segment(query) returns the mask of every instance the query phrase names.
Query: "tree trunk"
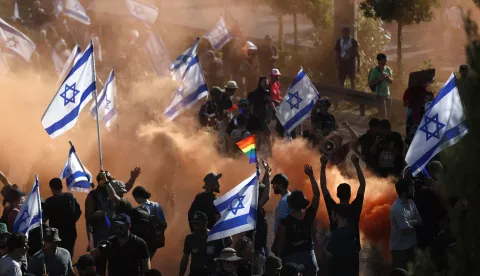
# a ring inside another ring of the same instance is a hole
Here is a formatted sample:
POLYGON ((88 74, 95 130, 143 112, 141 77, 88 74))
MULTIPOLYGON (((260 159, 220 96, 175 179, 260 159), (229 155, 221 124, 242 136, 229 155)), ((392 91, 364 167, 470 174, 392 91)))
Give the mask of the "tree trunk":
POLYGON ((403 39, 402 34, 403 24, 400 22, 398 22, 397 25, 397 69, 397 76, 400 77, 403 75, 402 53, 402 45, 403 39))
POLYGON ((297 17, 297 13, 296 10, 293 14, 294 31, 294 46, 296 47, 298 44, 298 34, 297 17))
POLYGON ((284 16, 280 15, 277 17, 278 27, 278 48, 281 52, 282 51, 284 50, 284 30, 283 17, 284 16))

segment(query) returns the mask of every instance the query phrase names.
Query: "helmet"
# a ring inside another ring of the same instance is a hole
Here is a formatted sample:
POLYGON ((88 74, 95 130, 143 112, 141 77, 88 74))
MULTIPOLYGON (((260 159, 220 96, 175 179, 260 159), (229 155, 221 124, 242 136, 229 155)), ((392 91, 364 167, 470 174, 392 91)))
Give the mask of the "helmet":
POLYGON ((229 80, 225 86, 226 89, 237 89, 238 87, 237 83, 235 81, 231 80, 230 81, 229 80))
POLYGON ((281 74, 279 70, 279 69, 274 68, 273 70, 272 68, 271 75, 274 76, 280 76, 281 74))

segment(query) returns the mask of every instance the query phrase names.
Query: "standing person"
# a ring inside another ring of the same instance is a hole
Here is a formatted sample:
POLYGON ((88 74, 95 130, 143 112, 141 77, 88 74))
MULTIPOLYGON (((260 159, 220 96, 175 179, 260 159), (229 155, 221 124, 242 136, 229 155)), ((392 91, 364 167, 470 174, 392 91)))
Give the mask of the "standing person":
POLYGON ((463 79, 466 79, 468 77, 469 71, 469 66, 464 64, 463 66, 462 64, 459 68, 460 77, 463 79))
POLYGON ((393 204, 390 213, 391 228, 390 237, 390 247, 392 259, 392 268, 401 268, 407 270, 409 262, 413 262, 415 259, 415 254, 414 249, 417 245, 417 239, 415 227, 423 222, 415 204, 412 199, 414 195, 414 187, 412 182, 405 179, 399 179, 395 186, 398 196, 398 197, 393 204))
POLYGON ((270 97, 275 107, 279 106, 282 100, 281 93, 281 89, 280 78, 281 74, 279 70, 274 68, 270 73, 270 97))
POLYGON ((196 276, 210 275, 215 272, 216 268, 214 259, 219 256, 223 248, 231 244, 231 237, 211 241, 207 241, 209 230, 207 227, 208 222, 208 218, 206 214, 196 210, 189 224, 193 225, 193 232, 187 235, 184 242, 183 256, 180 265, 180 271, 179 275, 181 276, 185 275, 189 262, 189 258, 191 258, 190 267, 190 276, 196 276))
POLYGON ((261 276, 278 276, 280 271, 282 267, 282 263, 281 259, 276 256, 272 255, 271 255, 267 257, 265 265, 265 273, 261 276))
MULTIPOLYGON (((202 189, 206 190, 201 193, 197 194, 188 212, 188 218, 190 222, 193 218, 195 212, 200 211, 206 214, 208 219, 208 223, 207 228, 210 230, 220 217, 220 214, 216 208, 213 202, 217 198, 215 194, 220 192, 220 185, 219 180, 222 176, 222 174, 216 174, 212 172, 203 177, 204 185, 202 189)), ((190 226, 191 231, 193 232, 193 225, 189 222, 190 226)))
POLYGON ((57 178, 50 179, 49 185, 53 196, 46 199, 43 212, 44 220, 49 222, 49 226, 58 229, 61 241, 60 241, 59 246, 69 251, 71 257, 73 257, 75 242, 77 237, 76 224, 82 213, 80 206, 72 193, 62 193, 63 185, 61 179, 57 178))
POLYGON ((47 275, 52 276, 74 276, 75 274, 73 270, 72 262, 70 254, 66 249, 59 247, 59 242, 61 242, 57 228, 48 228, 44 230, 43 243, 43 249, 32 256, 28 262, 27 272, 37 276, 44 276, 43 265, 45 263, 47 275))
POLYGON ((22 233, 14 233, 8 238, 7 243, 8 253, 0 259, 0 276, 22 276, 23 274, 21 268, 22 257, 27 253, 28 249, 28 242, 26 236, 22 233))
POLYGON ((3 223, 0 223, 0 258, 1 258, 6 255, 7 255, 8 251, 7 245, 8 239, 11 235, 8 231, 7 229, 7 225, 3 223))
POLYGON ((359 72, 360 68, 360 59, 358 42, 350 36, 350 28, 347 27, 342 29, 342 37, 337 40, 335 48, 336 54, 336 63, 338 72, 338 76, 339 80, 341 86, 344 87, 347 76, 350 80, 352 90, 355 89, 355 82, 356 72, 359 72))
POLYGON ((385 177, 389 175, 400 176, 402 172, 404 162, 403 153, 404 143, 403 138, 400 133, 391 130, 391 123, 385 119, 379 122, 379 132, 374 143, 371 148, 371 153, 375 156, 376 160, 375 170, 380 176, 385 177))
POLYGON ((273 190, 275 195, 280 195, 281 197, 277 206, 275 209, 274 230, 274 233, 276 233, 280 224, 281 219, 287 216, 291 211, 287 201, 288 196, 291 194, 288 188, 289 184, 289 180, 287 176, 283 174, 276 174, 271 181, 273 190))
POLYGON ((403 97, 403 106, 407 108, 406 133, 407 135, 410 131, 411 126, 419 124, 423 117, 425 102, 426 95, 427 91, 427 85, 416 85, 418 86, 408 87, 405 91, 403 97))
POLYGON ((303 192, 299 190, 293 191, 287 199, 288 205, 293 211, 283 219, 275 236, 275 241, 278 245, 276 255, 281 256, 283 263, 287 263, 292 262, 299 265, 303 265, 305 269, 302 275, 309 276, 317 275, 318 267, 314 249, 314 243, 312 235, 312 227, 315 219, 319 204, 320 190, 314 176, 311 165, 305 165, 304 170, 305 174, 309 177, 313 193, 313 198, 311 204, 309 200, 305 197, 303 192))
POLYGON ((376 58, 377 58, 378 65, 370 70, 368 80, 368 84, 371 90, 377 95, 383 106, 381 111, 378 112, 385 117, 389 115, 388 111, 391 109, 390 86, 393 82, 393 72, 390 67, 387 66, 387 57, 384 53, 379 53, 376 58))
MULTIPOLYGON (((340 204, 347 206, 349 210, 348 214, 349 214, 348 220, 356 229, 356 257, 355 270, 358 276, 359 270, 359 255, 361 247, 360 242, 359 226, 360 218, 363 206, 366 183, 362 170, 359 163, 359 158, 353 153, 351 160, 356 169, 359 182, 359 186, 356 197, 350 204, 351 194, 351 188, 349 184, 345 183, 340 184, 337 188, 337 196, 340 200, 340 204)), ((330 231, 334 231, 339 227, 338 223, 334 217, 332 212, 337 204, 332 198, 327 188, 326 167, 328 163, 328 158, 326 155, 322 155, 321 160, 321 164, 320 183, 322 191, 324 195, 324 199, 330 223, 330 231)))
POLYGON ((249 41, 247 41, 246 45, 245 43, 246 52, 244 60, 240 67, 240 74, 244 77, 245 83, 245 89, 247 93, 255 89, 256 80, 260 74, 260 64, 258 56, 258 49, 254 44, 249 41))
POLYGON ((239 263, 239 262, 242 258, 238 257, 234 248, 224 248, 218 258, 215 258, 215 262, 217 266, 217 269, 213 276, 236 276, 238 275, 237 271, 239 263))
POLYGON ((223 115, 219 109, 218 102, 223 92, 219 87, 215 86, 211 88, 210 87, 208 101, 202 105, 199 110, 199 122, 202 127, 211 127, 218 128, 218 122, 223 119, 223 115))
POLYGON ((278 59, 278 52, 277 48, 272 42, 272 36, 269 34, 265 35, 265 36, 263 44, 259 47, 258 51, 258 55, 260 60, 260 73, 265 75, 269 73, 272 68, 275 68, 276 62, 278 59))
MULTIPOLYGON (((236 251, 238 256, 242 258, 238 263, 237 272, 237 276, 252 276, 252 267, 255 264, 252 264, 252 260, 254 257, 254 249, 253 244, 251 239, 247 237, 243 237, 236 241, 234 248, 236 251)), ((254 271, 253 275, 258 275, 253 267, 254 271)))
POLYGON ((96 274, 95 258, 89 254, 86 254, 79 257, 77 263, 73 265, 77 270, 79 276, 98 276, 97 272, 96 274))
POLYGON ((320 143, 323 138, 327 136, 334 131, 338 129, 338 125, 333 114, 329 113, 329 110, 331 106, 331 101, 327 98, 321 98, 315 103, 315 107, 311 111, 311 125, 312 131, 315 136, 316 143, 320 143))
POLYGON ((267 77, 263 76, 258 79, 258 88, 249 93, 248 98, 250 110, 250 119, 252 130, 256 135, 257 150, 263 150, 269 152, 271 151, 271 133, 269 123, 272 117, 273 110, 275 109, 270 97, 269 87, 270 87, 267 77))
POLYGON ((360 157, 366 164, 368 168, 373 169, 376 163, 375 156, 371 151, 371 147, 375 144, 376 138, 380 132, 380 120, 376 118, 372 118, 369 122, 369 128, 365 134, 361 135, 355 143, 354 142, 353 149, 358 153, 358 146, 360 146, 360 157))
POLYGON ((13 228, 14 222, 18 213, 20 209, 20 205, 25 201, 25 193, 20 190, 16 184, 11 184, 4 174, 0 170, 0 182, 2 182, 3 186, 1 190, 1 193, 4 198, 2 204, 4 208, 0 221, 7 225, 8 232, 13 233, 13 228))
POLYGON ((217 57, 216 58, 215 52, 211 50, 207 52, 206 57, 208 64, 206 67, 205 73, 205 77, 207 82, 207 86, 209 87, 218 86, 222 85, 224 82, 224 74, 223 63, 221 59, 217 57))
POLYGON ((114 235, 107 240, 101 243, 98 248, 91 253, 94 257, 98 255, 104 255, 108 261, 108 275, 121 275, 142 276, 151 268, 148 249, 144 240, 130 232, 131 221, 129 216, 125 214, 119 214, 112 220, 112 228, 114 235))

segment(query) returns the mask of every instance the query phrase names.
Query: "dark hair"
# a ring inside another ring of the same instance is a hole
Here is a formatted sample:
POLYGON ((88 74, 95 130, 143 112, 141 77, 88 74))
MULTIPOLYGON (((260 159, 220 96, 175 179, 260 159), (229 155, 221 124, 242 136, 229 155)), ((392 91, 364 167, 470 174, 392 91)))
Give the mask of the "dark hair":
POLYGON ((336 204, 333 206, 333 210, 335 213, 343 218, 350 218, 351 216, 351 214, 349 206, 344 204, 336 204))
POLYGON ((123 198, 116 204, 115 209, 116 213, 120 214, 121 213, 127 213, 133 208, 130 202, 126 199, 123 198))
POLYGON ((414 184, 410 181, 404 178, 400 178, 396 184, 395 187, 397 193, 400 197, 402 194, 403 193, 408 193, 409 188, 414 184))
POLYGON ((431 96, 434 97, 434 93, 430 91, 427 91, 425 95, 427 96, 431 96))
POLYGON ((337 197, 341 200, 349 200, 351 196, 351 189, 350 185, 346 183, 341 183, 337 188, 337 197))
POLYGON ((289 207, 294 210, 301 210, 306 208, 309 206, 310 202, 305 196, 302 190, 295 190, 291 192, 291 193, 287 198, 287 202, 289 207))
POLYGON ((385 54, 381 53, 377 54, 377 58, 376 56, 377 61, 380 61, 388 58, 387 57, 385 54))
POLYGON ((391 125, 389 120, 388 119, 384 119, 380 121, 379 126, 380 128, 385 129, 391 130, 391 125))
POLYGON ((22 233, 14 233, 8 238, 7 243, 8 251, 9 253, 14 251, 15 249, 19 248, 23 248, 27 243, 27 237, 22 233))
POLYGON ((372 118, 371 120, 370 118, 369 124, 369 128, 371 129, 375 127, 378 127, 380 124, 380 120, 377 118, 372 118))
POLYGON ((462 64, 464 65, 460 65, 459 70, 460 72, 464 71, 468 71, 469 69, 468 65, 462 64))
POLYGON ((234 248, 236 250, 237 254, 242 254, 247 248, 248 244, 251 244, 252 242, 252 240, 250 238, 246 237, 242 237, 242 238, 236 241, 234 248))
POLYGON ((145 188, 141 186, 136 186, 132 192, 132 195, 135 197, 143 198, 148 199, 152 196, 151 195, 145 188))
POLYGON ((52 178, 49 182, 49 187, 54 190, 62 190, 63 187, 62 180, 58 178, 52 178))
POLYGON ((266 79, 267 80, 268 80, 267 76, 260 76, 258 82, 258 88, 261 88, 261 85, 262 81, 266 79))

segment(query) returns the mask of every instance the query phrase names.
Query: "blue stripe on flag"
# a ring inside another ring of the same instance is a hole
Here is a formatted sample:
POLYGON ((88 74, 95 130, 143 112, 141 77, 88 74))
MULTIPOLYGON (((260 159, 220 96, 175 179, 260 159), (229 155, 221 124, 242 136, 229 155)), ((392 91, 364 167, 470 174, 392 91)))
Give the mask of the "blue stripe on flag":
POLYGON ((210 229, 210 234, 217 233, 233 229, 234 228, 245 225, 247 224, 249 217, 251 218, 255 218, 256 216, 256 211, 254 208, 250 208, 249 213, 241 216, 235 217, 231 219, 219 222, 213 226, 211 230, 210 229))
POLYGON ((83 55, 77 62, 70 71, 68 75, 66 76, 65 80, 69 78, 72 75, 81 67, 90 59, 90 55, 93 54, 93 47, 90 47, 86 49, 84 54, 83 55))
POLYGON ((78 117, 80 107, 85 100, 96 88, 96 84, 94 81, 83 93, 80 100, 80 104, 79 104, 68 114, 60 120, 52 125, 50 127, 46 128, 47 133, 50 135, 57 131, 61 129, 66 125, 78 117))
POLYGON ((291 88, 290 87, 293 87, 304 78, 305 74, 305 72, 302 68, 301 72, 299 72, 295 78, 290 86, 287 90, 291 88))
MULTIPOLYGON (((67 186, 70 186, 71 183, 75 182, 76 179, 82 177, 86 177, 84 178, 88 179, 88 176, 82 171, 78 171, 73 174, 69 176, 66 178, 67 186)), ((82 181, 84 181, 83 179, 82 181)))
POLYGON ((427 111, 429 110, 440 101, 447 95, 453 91, 456 87, 456 79, 454 76, 439 92, 430 105, 430 106, 427 111))
MULTIPOLYGON (((237 197, 233 196, 232 197, 224 201, 216 206, 216 208, 220 213, 226 209, 230 206, 233 200, 238 199, 237 197)), ((257 180, 257 178, 253 178, 250 182, 241 189, 237 194, 243 193, 249 187, 255 184, 257 180)))
POLYGON ((464 126, 466 125, 466 121, 461 122, 461 123, 445 132, 441 140, 428 151, 418 160, 414 163, 411 167, 412 172, 417 170, 420 168, 433 157, 433 155, 438 148, 438 147, 454 138, 458 137, 462 132, 460 132, 460 126, 464 126))
POLYGON ((168 118, 172 116, 181 109, 189 104, 190 104, 196 100, 197 100, 200 95, 205 92, 208 91, 206 84, 202 84, 194 93, 189 94, 186 98, 183 99, 173 107, 168 110, 165 114, 168 118))
POLYGON ((118 113, 115 108, 111 110, 105 115, 104 120, 104 122, 109 122, 112 118, 118 114, 118 113))
POLYGON ((299 122, 300 119, 309 113, 315 104, 315 101, 312 101, 302 109, 293 117, 288 121, 286 123, 283 128, 287 131, 291 129, 290 128, 294 127, 295 123, 299 122))

